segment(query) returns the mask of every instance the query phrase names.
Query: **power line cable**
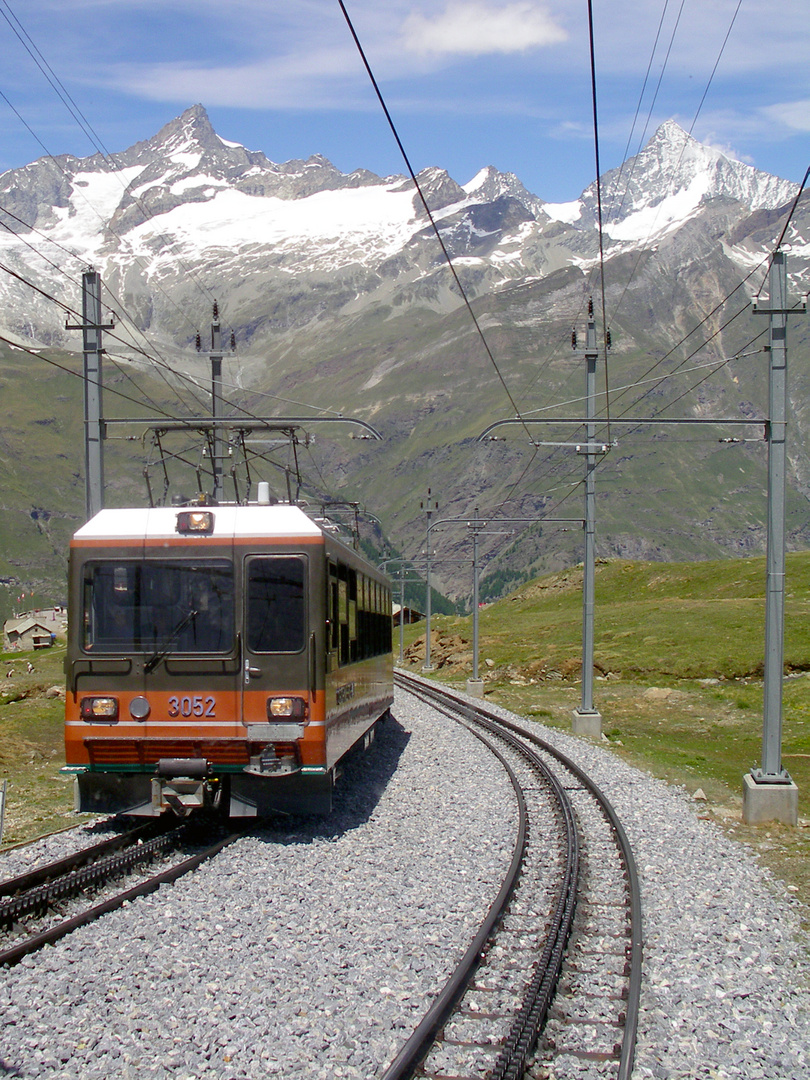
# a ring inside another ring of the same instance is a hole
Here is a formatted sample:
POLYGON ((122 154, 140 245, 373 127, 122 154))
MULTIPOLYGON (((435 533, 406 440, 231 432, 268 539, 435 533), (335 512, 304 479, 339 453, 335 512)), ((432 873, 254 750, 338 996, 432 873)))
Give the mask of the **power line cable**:
POLYGON ((689 134, 691 135, 707 96, 732 31, 735 22, 741 6, 742 0, 738 0, 737 5, 733 14, 727 31, 714 65, 706 85, 689 129, 689 134))
POLYGON ((520 411, 516 403, 479 323, 439 229, 397 130, 365 53, 345 6, 343 0, 337 0, 392 133, 402 156, 456 285, 487 356, 516 415, 520 418, 520 411))
MULTIPOLYGON (((14 349, 21 351, 84 382, 86 378, 83 372, 74 370, 48 356, 42 351, 37 351, 29 348, 0 334, 0 341, 14 349)), ((142 402, 119 390, 114 387, 104 386, 104 391, 136 405, 141 406, 142 402)), ((173 419, 173 415, 162 410, 167 420, 173 419)), ((93 380, 89 380, 95 385, 100 386, 101 384, 93 380)))
MULTIPOLYGON (((622 392, 637 389, 644 381, 660 383, 674 377, 698 371, 720 367, 735 360, 742 359, 758 354, 760 349, 748 351, 739 351, 732 356, 710 361, 687 368, 679 368, 674 371, 661 376, 656 376, 648 380, 635 380, 631 383, 612 387, 612 392, 614 396, 622 392)), ((553 405, 534 410, 529 410, 524 414, 527 419, 531 419, 533 414, 539 412, 546 412, 566 406, 579 404, 586 400, 582 395, 581 396, 557 402, 553 405)))
POLYGON ((103 145, 76 103, 70 95, 19 20, 7 0, 0 0, 0 13, 6 21, 13 32, 83 132, 94 146, 105 158, 109 158, 110 154, 103 145))
MULTIPOLYGON (((755 267, 722 299, 687 333, 644 372, 638 381, 639 383, 646 382, 654 370, 659 367, 678 349, 687 342, 692 335, 696 333, 731 300, 731 299, 755 274, 759 272, 767 260, 763 260, 755 267)), ((724 324, 720 331, 716 331, 696 349, 681 361, 679 367, 684 364, 720 332, 728 324, 724 324)), ((747 305, 741 308, 734 317, 735 318, 746 309, 747 305)), ((638 401, 649 395, 655 387, 640 397, 638 401)), ((625 416, 627 409, 619 416, 625 416)), ((625 390, 618 397, 624 396, 625 390)))
MULTIPOLYGON (((633 120, 625 147, 622 163, 614 186, 611 205, 608 210, 608 220, 611 216, 616 195, 620 188, 623 174, 629 158, 630 146, 639 116, 641 107, 657 49, 669 4, 669 0, 664 0, 662 11, 641 89, 639 95, 633 120)), ((639 142, 639 150, 644 138, 663 75, 663 67, 658 83, 639 142)), ((621 212, 635 167, 630 172, 628 183, 617 212, 617 216, 621 212)))
MULTIPOLYGON (((708 80, 704 89, 697 109, 687 134, 687 139, 684 139, 674 171, 677 174, 691 134, 707 96, 734 25, 742 0, 738 0, 737 6, 733 14, 708 80)), ((645 242, 634 263, 630 274, 613 312, 614 319, 620 309, 640 264, 643 252, 647 247, 659 217, 663 200, 658 207, 649 228, 645 242)), ((685 1, 681 0, 681 4, 671 36, 669 45, 656 90, 648 115, 648 120, 644 130, 645 134, 669 59, 679 24, 685 1)), ((620 210, 629 189, 629 180, 621 201, 620 210)))
POLYGON ((593 20, 593 0, 588 0, 589 39, 590 53, 594 143, 596 179, 598 228, 602 326, 605 372, 605 404, 608 428, 608 439, 610 430, 610 405, 609 392, 607 328, 605 290, 605 265, 600 156, 595 51, 593 20))
MULTIPOLYGON (((206 403, 196 395, 195 391, 205 389, 195 377, 185 372, 177 371, 162 357, 157 357, 140 348, 133 342, 126 341, 112 331, 107 330, 107 336, 141 356, 151 365, 155 368, 156 372, 164 381, 168 387, 178 398, 182 402, 176 387, 172 385, 167 376, 172 376, 191 387, 193 395, 200 411, 205 411, 206 403)), ((79 321, 83 320, 83 315, 79 312, 32 282, 16 271, 0 262, 0 269, 35 291, 64 310, 67 315, 71 315, 79 321)), ((22 242, 59 272, 68 277, 62 268, 51 262, 18 234, 14 233, 22 242)), ((254 411, 231 401, 230 405, 248 418, 255 419, 260 419, 254 411)), ((160 412, 165 411, 156 403, 142 389, 138 388, 144 399, 160 412)), ((118 370, 136 385, 129 375, 122 370, 118 361, 125 359, 112 357, 118 370)), ((334 410, 325 409, 319 410, 314 406, 305 406, 321 412, 334 410)), ((144 333, 133 324, 133 329, 142 334, 144 333)), ((78 288, 80 284, 73 279, 69 278, 78 288)), ((125 311, 123 317, 128 318, 125 311)), ((21 221, 15 215, 10 215, 21 221)), ((305 403, 294 402, 299 405, 305 403)))
MULTIPOLYGON (((63 268, 50 260, 39 251, 26 241, 24 237, 15 232, 4 222, 0 220, 0 226, 8 231, 19 240, 48 265, 59 273, 66 276, 63 268)), ((116 369, 136 387, 143 396, 146 403, 157 409, 159 408, 156 403, 146 392, 143 388, 138 387, 130 373, 121 367, 117 359, 114 355, 106 352, 111 361, 116 364, 116 369)), ((75 284, 77 288, 81 288, 81 283, 77 279, 68 278, 75 284)), ((15 215, 9 215, 19 220, 15 215)), ((55 300, 52 296, 50 299, 55 300)))
MULTIPOLYGON (((66 303, 40 287, 9 266, 4 263, 0 262, 0 270, 31 289, 45 299, 61 308, 67 316, 72 316, 78 320, 83 321, 84 315, 66 303)), ((127 347, 140 354, 151 363, 159 367, 168 367, 168 365, 157 360, 152 356, 133 344, 125 341, 117 336, 114 332, 108 330, 106 333, 115 340, 127 347)), ((182 373, 176 373, 170 369, 172 375, 184 379, 188 378, 182 373)))
MULTIPOLYGON (((127 192, 128 188, 121 178, 118 164, 99 136, 11 8, 7 0, 0 0, 5 10, 0 11, 16 36, 82 131, 103 159, 113 175, 118 179, 123 191, 127 192)), ((59 162, 36 135, 4 94, 3 98, 43 149, 48 157, 67 178, 67 174, 59 162)), ((213 300, 212 294, 191 269, 179 260, 184 271, 208 300, 213 300)), ((176 304, 158 283, 157 288, 189 324, 196 330, 197 326, 188 316, 186 309, 176 304)), ((143 213, 146 219, 152 221, 154 216, 141 198, 130 191, 130 196, 143 213)), ((128 244, 127 240, 116 233, 85 197, 79 193, 104 224, 123 243, 128 244)), ((132 252, 132 257, 137 263, 139 258, 132 252)), ((161 233, 163 241, 168 239, 161 233)))
MULTIPOLYGON (((774 255, 778 253, 781 247, 791 222, 794 216, 805 187, 810 176, 810 166, 808 166, 799 187, 777 241, 767 261, 769 271, 773 260, 774 255)), ((756 299, 759 299, 763 287, 768 278, 767 273, 756 295, 756 299)))

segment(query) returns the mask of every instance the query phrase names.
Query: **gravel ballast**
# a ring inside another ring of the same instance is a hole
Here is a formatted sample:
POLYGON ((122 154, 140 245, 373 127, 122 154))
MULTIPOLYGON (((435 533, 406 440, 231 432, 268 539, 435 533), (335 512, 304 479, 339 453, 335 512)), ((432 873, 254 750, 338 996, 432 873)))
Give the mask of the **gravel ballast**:
POLYGON ((540 734, 589 772, 615 807, 632 844, 640 875, 644 924, 644 974, 634 1080, 804 1080, 810 1076, 810 942, 801 929, 801 903, 759 863, 749 847, 728 838, 718 824, 701 817, 691 796, 628 765, 607 750, 557 730, 543 728, 540 734))
POLYGON ((394 1057, 421 1015, 427 995, 437 992, 468 944, 499 888, 513 849, 516 815, 514 792, 501 766, 475 737, 410 700, 384 725, 371 751, 348 767, 329 821, 313 824, 301 820, 243 838, 192 875, 101 920, 3 974, 0 1001, 4 1024, 0 1040, 0 1070, 47 1077, 370 1077, 394 1057))
MULTIPOLYGON (((501 767, 473 737, 409 697, 400 696, 372 751, 349 766, 331 818, 322 823, 286 822, 242 839, 192 875, 99 921, 0 975, 0 1073, 30 1077, 110 1077, 249 1080, 257 1076, 370 1078, 380 1074, 422 1015, 426 996, 437 991, 494 897, 512 851, 515 818, 514 795, 501 767)), ((644 985, 635 1078, 791 1079, 810 1076, 810 959, 799 933, 799 906, 743 846, 700 817, 688 796, 628 766, 602 748, 545 727, 541 732, 589 771, 615 805, 633 844, 641 873, 645 926, 644 985)), ((0 877, 12 876, 18 852, 0 858, 0 877)))

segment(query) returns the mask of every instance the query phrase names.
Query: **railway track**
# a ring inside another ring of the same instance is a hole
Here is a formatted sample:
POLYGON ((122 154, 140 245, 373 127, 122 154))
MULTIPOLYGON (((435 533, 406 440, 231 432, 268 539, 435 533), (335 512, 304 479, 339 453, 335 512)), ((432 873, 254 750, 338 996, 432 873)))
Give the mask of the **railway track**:
POLYGON ((428 681, 397 673, 398 686, 467 726, 500 757, 511 776, 520 810, 518 834, 510 867, 498 896, 464 958, 402 1050, 383 1075, 383 1080, 402 1080, 414 1076, 507 1080, 579 1077, 591 1067, 601 1076, 627 1080, 632 1072, 641 978, 641 917, 639 888, 633 855, 620 822, 604 795, 572 761, 533 733, 428 681))
POLYGON ((160 820, 143 825, 22 875, 0 883, 0 966, 11 965, 137 897, 145 895, 193 870, 243 834, 237 832, 211 843, 202 843, 197 827, 160 820), (165 863, 168 858, 172 865, 155 873, 146 873, 137 884, 109 893, 112 884, 157 862, 165 863), (194 848, 194 854, 187 855, 188 848, 194 848))

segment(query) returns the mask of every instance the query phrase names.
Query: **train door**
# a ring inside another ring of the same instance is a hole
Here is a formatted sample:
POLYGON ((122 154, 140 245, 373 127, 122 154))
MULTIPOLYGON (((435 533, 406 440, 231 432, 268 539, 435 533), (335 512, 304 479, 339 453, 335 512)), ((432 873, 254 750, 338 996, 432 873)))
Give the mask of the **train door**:
POLYGON ((288 741, 302 738, 310 700, 313 641, 308 623, 308 556, 297 553, 259 553, 245 556, 243 570, 244 592, 244 646, 242 686, 243 722, 248 728, 248 739, 254 733, 258 741, 272 739, 288 741))

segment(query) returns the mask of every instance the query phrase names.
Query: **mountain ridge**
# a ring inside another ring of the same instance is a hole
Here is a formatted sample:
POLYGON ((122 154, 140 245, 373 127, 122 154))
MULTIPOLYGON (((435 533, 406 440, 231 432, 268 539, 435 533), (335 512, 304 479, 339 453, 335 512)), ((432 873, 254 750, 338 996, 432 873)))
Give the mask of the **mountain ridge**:
MULTIPOLYGON (((566 452, 549 450, 547 461, 513 436, 499 447, 478 445, 475 437, 492 420, 514 412, 468 315, 410 178, 380 177, 363 169, 345 175, 321 155, 279 163, 217 135, 202 105, 191 107, 149 139, 115 155, 115 174, 102 157, 44 159, 0 176, 0 206, 15 215, 1 241, 3 262, 20 277, 0 277, 0 323, 7 339, 79 353, 79 335, 65 329, 64 307, 79 309, 78 267, 92 263, 103 275, 105 305, 117 313, 118 328, 108 344, 119 368, 150 378, 142 341, 206 392, 206 361, 195 354, 194 337, 208 323, 212 296, 237 341, 228 396, 255 413, 285 406, 358 415, 386 432, 383 448, 347 447, 336 438, 318 438, 319 470, 343 497, 360 498, 379 515, 400 546, 419 549, 422 526, 414 491, 431 483, 452 517, 509 498, 512 515, 539 516, 576 485, 566 452)), ((606 301, 612 324, 611 380, 621 387, 646 378, 636 398, 658 411, 679 398, 696 349, 718 372, 677 407, 693 414, 766 416, 762 360, 733 361, 765 327, 745 310, 765 274, 740 284, 766 258, 799 188, 700 145, 673 122, 666 122, 633 159, 602 177, 606 210, 604 238, 606 301), (713 314, 728 297, 735 297, 739 311, 713 314), (650 364, 662 379, 648 386, 650 364)), ((420 184, 497 363, 521 408, 541 416, 565 400, 581 410, 580 366, 569 346, 571 325, 582 324, 584 302, 599 287, 600 257, 593 185, 567 205, 546 203, 515 176, 485 165, 464 185, 436 165, 420 172, 420 184)), ((755 443, 743 445, 730 472, 728 450, 675 433, 652 433, 643 444, 626 437, 600 468, 600 552, 646 558, 708 557, 761 550, 763 539, 763 456, 755 443)), ((579 538, 543 527, 493 555, 484 576, 532 573, 577 559, 579 538)), ((808 378, 799 364, 792 389, 796 433, 791 456, 791 544, 810 545, 806 506, 810 485, 808 378)), ((53 482, 46 472, 27 478, 21 465, 17 501, 79 519, 72 479, 46 499, 53 482)), ((791 231, 791 286, 805 289, 810 278, 810 216, 806 197, 798 204, 791 231)), ((64 434, 64 454, 82 471, 73 428, 57 414, 48 437, 64 434)), ((32 426, 7 451, 6 460, 25 461, 39 432, 32 426)), ((452 595, 464 595, 466 570, 436 570, 452 595)), ((110 499, 132 499, 133 485, 110 473, 110 499)), ((573 442, 582 435, 553 429, 542 438, 573 442)), ((627 408, 627 390, 611 395, 611 408, 627 408)), ((796 321, 795 339, 804 350, 808 332, 796 321)), ((150 394, 172 407, 161 388, 150 383, 150 394)))

